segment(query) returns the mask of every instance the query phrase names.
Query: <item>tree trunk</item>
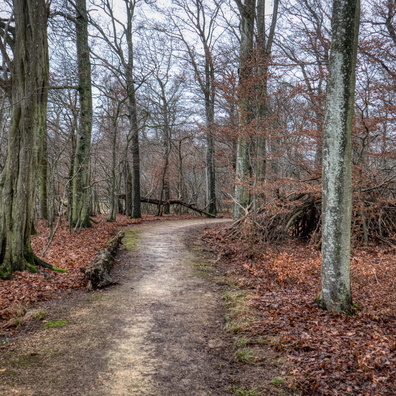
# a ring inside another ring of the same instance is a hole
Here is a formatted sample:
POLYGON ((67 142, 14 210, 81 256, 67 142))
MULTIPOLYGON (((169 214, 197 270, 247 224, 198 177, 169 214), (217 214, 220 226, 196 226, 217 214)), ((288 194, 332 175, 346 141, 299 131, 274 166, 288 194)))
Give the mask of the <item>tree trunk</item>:
POLYGON ((350 281, 350 241, 352 202, 351 159, 351 143, 355 82, 355 72, 360 10, 359 0, 334 0, 333 6, 332 29, 333 34, 330 59, 330 71, 327 95, 323 160, 323 193, 322 206, 323 217, 322 240, 322 290, 319 302, 322 307, 332 311, 350 313, 352 309, 352 301, 350 281))
POLYGON ((216 218, 216 215, 209 213, 202 209, 197 208, 192 204, 187 203, 182 201, 178 199, 171 199, 167 201, 162 201, 157 199, 144 197, 141 197, 141 202, 152 204, 159 206, 172 205, 179 205, 197 212, 208 217, 215 218, 216 218))
POLYGON ((9 277, 12 272, 26 269, 35 270, 35 264, 38 260, 33 254, 30 237, 33 218, 34 195, 37 179, 37 171, 40 161, 43 135, 46 123, 47 95, 49 68, 47 40, 47 21, 48 9, 44 0, 14 0, 14 13, 16 29, 13 65, 11 70, 12 76, 12 120, 8 140, 8 155, 0 179, 0 277, 9 277))
POLYGON ((126 38, 127 44, 127 57, 128 61, 125 66, 125 75, 127 88, 128 104, 128 114, 130 125, 130 137, 132 160, 132 189, 131 194, 132 202, 132 207, 131 218, 141 218, 140 185, 140 156, 139 131, 136 96, 136 91, 133 73, 134 69, 134 61, 133 32, 132 28, 134 15, 135 1, 131 1, 131 2, 124 0, 127 14, 126 38))
MULTIPOLYGON (((160 112, 162 116, 162 128, 163 148, 163 162, 161 182, 160 201, 168 201, 170 198, 169 164, 169 160, 171 151, 171 144, 172 134, 171 117, 169 103, 165 86, 161 79, 157 77, 158 83, 161 89, 160 100, 160 112)), ((160 204, 158 206, 157 216, 162 216, 162 214, 170 214, 170 205, 168 204, 164 205, 160 204)))
POLYGON ((125 189, 126 193, 125 204, 125 215, 129 217, 133 216, 132 215, 132 177, 130 164, 128 160, 126 158, 125 165, 125 189))
POLYGON ((116 216, 118 211, 118 197, 119 193, 118 184, 118 176, 116 171, 117 165, 117 130, 118 110, 117 114, 113 116, 112 129, 112 165, 111 169, 110 192, 110 204, 109 213, 107 221, 112 222, 116 220, 116 216))
POLYGON ((40 218, 49 221, 48 204, 48 156, 47 141, 46 130, 45 128, 43 138, 43 143, 42 154, 40 162, 40 173, 39 194, 40 218))
POLYGON ((203 42, 205 49, 205 82, 204 95, 205 101, 206 133, 206 183, 208 212, 214 215, 217 215, 216 191, 215 153, 214 129, 215 113, 215 80, 213 60, 211 52, 207 42, 206 38, 202 37, 203 42))
POLYGON ((236 155, 236 168, 234 198, 235 200, 233 214, 233 219, 237 220, 245 215, 245 210, 249 204, 250 194, 249 189, 250 181, 249 168, 250 170, 249 151, 249 125, 252 119, 251 96, 251 88, 249 87, 252 67, 252 56, 254 36, 255 10, 255 0, 245 0, 244 4, 238 2, 241 20, 240 25, 241 36, 240 53, 239 92, 239 96, 238 100, 239 106, 239 130, 236 155))
MULTIPOLYGON (((135 109, 132 114, 133 133, 131 141, 132 165, 132 209, 131 218, 140 218, 141 216, 140 189, 141 191, 140 182, 140 154, 139 135, 139 131, 137 123, 136 108, 136 101, 134 98, 134 105, 133 105, 135 109)), ((133 97, 135 97, 135 93, 133 93, 133 97)))
POLYGON ((92 125, 92 95, 91 72, 90 53, 88 41, 88 20, 86 6, 86 0, 77 0, 76 5, 77 10, 76 23, 77 52, 79 87, 80 112, 75 155, 72 186, 73 196, 72 209, 70 227, 90 227, 91 225, 89 217, 90 205, 89 197, 90 193, 89 186, 89 164, 91 143, 92 125))
POLYGON ((207 190, 207 198, 208 212, 214 215, 218 214, 217 213, 216 194, 216 185, 215 162, 215 154, 214 141, 212 133, 212 129, 209 129, 206 136, 207 147, 206 158, 206 168, 207 190))
MULTIPOLYGON (((168 169, 169 167, 169 159, 171 147, 171 143, 170 128, 167 120, 165 120, 164 131, 164 139, 163 143, 164 147, 163 160, 162 185, 160 197, 160 201, 168 201, 170 198, 170 189, 168 169)), ((170 214, 170 206, 171 205, 167 204, 163 206, 159 204, 157 215, 162 217, 162 214, 170 214)), ((165 112, 165 117, 169 117, 168 116, 165 112)))
POLYGON ((278 15, 279 0, 274 0, 272 19, 268 37, 266 36, 265 15, 265 0, 257 0, 257 91, 257 128, 256 151, 256 161, 255 172, 257 195, 260 201, 259 206, 265 202, 264 183, 266 179, 267 166, 266 162, 267 148, 267 124, 266 120, 268 117, 268 74, 272 47, 278 15))

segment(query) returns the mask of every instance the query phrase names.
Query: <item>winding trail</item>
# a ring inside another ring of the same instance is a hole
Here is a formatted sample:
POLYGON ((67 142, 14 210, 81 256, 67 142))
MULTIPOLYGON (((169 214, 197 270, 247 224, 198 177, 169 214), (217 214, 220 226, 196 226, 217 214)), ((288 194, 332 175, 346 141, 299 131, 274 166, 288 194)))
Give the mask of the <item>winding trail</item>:
POLYGON ((9 359, 15 359, 15 376, 0 384, 0 395, 44 396, 49 395, 119 396, 134 395, 165 396, 194 396, 225 395, 224 380, 221 376, 221 367, 227 363, 220 352, 227 342, 223 338, 223 313, 215 286, 195 274, 192 263, 197 257, 187 249, 183 239, 197 227, 218 222, 211 220, 189 220, 151 223, 147 223, 137 227, 140 235, 135 249, 121 252, 118 259, 118 274, 121 284, 103 291, 88 294, 81 293, 70 303, 71 307, 64 309, 58 304, 53 310, 53 315, 63 315, 69 322, 62 328, 41 330, 25 337, 23 342, 9 359))

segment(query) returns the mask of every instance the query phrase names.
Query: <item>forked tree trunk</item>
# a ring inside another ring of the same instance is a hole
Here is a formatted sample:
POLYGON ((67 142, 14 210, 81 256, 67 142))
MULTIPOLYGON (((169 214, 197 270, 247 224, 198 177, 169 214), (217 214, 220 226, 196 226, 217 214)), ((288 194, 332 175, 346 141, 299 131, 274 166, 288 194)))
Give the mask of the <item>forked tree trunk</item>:
POLYGON ((47 38, 47 21, 48 9, 44 0, 14 0, 14 12, 16 31, 15 36, 14 57, 11 71, 12 75, 12 120, 8 140, 8 155, 0 179, 0 277, 9 277, 12 272, 27 269, 34 270, 38 260, 33 253, 30 240, 33 218, 34 194, 36 185, 44 132, 46 123, 47 92, 49 68, 47 38))
POLYGON ((350 241, 352 202, 351 159, 351 143, 355 82, 355 72, 360 10, 359 0, 334 0, 333 6, 332 29, 332 42, 330 60, 330 71, 327 95, 323 160, 323 191, 322 208, 323 216, 322 239, 322 289, 319 303, 325 309, 338 312, 350 313, 352 308, 352 301, 350 281, 350 241))

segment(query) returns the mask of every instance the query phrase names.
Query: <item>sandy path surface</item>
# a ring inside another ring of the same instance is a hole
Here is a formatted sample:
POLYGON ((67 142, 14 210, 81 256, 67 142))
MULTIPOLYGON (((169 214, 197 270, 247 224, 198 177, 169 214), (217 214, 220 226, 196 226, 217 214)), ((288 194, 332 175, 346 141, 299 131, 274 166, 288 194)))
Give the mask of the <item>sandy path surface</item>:
POLYGON ((8 368, 0 380, 0 395, 49 395, 111 395, 115 396, 134 395, 166 396, 191 395, 227 395, 220 368, 227 363, 220 352, 225 346, 221 303, 215 286, 195 273, 192 263, 196 259, 183 242, 186 235, 205 224, 214 224, 209 220, 190 220, 142 224, 138 228, 140 236, 135 249, 121 252, 116 272, 121 284, 101 292, 80 293, 64 306, 58 303, 51 311, 53 316, 65 318, 68 322, 66 326, 54 329, 44 329, 24 336, 22 345, 17 343, 14 351, 9 351, 0 358, 0 364, 8 368))

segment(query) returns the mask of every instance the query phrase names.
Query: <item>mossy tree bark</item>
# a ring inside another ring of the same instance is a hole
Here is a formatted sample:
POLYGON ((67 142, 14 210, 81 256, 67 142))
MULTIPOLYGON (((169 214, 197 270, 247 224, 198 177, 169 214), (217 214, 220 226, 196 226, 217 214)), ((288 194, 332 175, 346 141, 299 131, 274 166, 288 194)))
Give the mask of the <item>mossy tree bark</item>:
POLYGON ((33 218, 34 195, 37 179, 37 170, 39 166, 44 132, 46 123, 47 93, 49 70, 47 35, 47 20, 48 10, 45 0, 13 0, 15 21, 14 56, 10 68, 12 79, 12 118, 8 140, 8 155, 0 179, 0 277, 8 277, 15 271, 29 269, 34 271, 36 263, 40 261, 33 254, 30 237, 32 228, 33 218))
POLYGON ((89 216, 90 208, 89 167, 92 127, 92 91, 91 74, 90 51, 88 41, 88 16, 86 6, 86 0, 76 0, 76 10, 77 14, 75 19, 76 29, 76 40, 78 67, 80 112, 76 143, 76 149, 74 159, 74 164, 72 186, 72 200, 71 217, 68 224, 72 227, 91 227, 89 216))
POLYGON ((350 279, 350 241, 352 202, 351 159, 351 144, 355 83, 356 56, 360 14, 360 0, 334 0, 333 5, 332 28, 332 41, 330 59, 330 71, 328 84, 324 133, 323 168, 323 188, 322 211, 323 215, 322 242, 322 289, 319 304, 327 310, 346 313, 350 313, 352 309, 352 301, 350 279))

